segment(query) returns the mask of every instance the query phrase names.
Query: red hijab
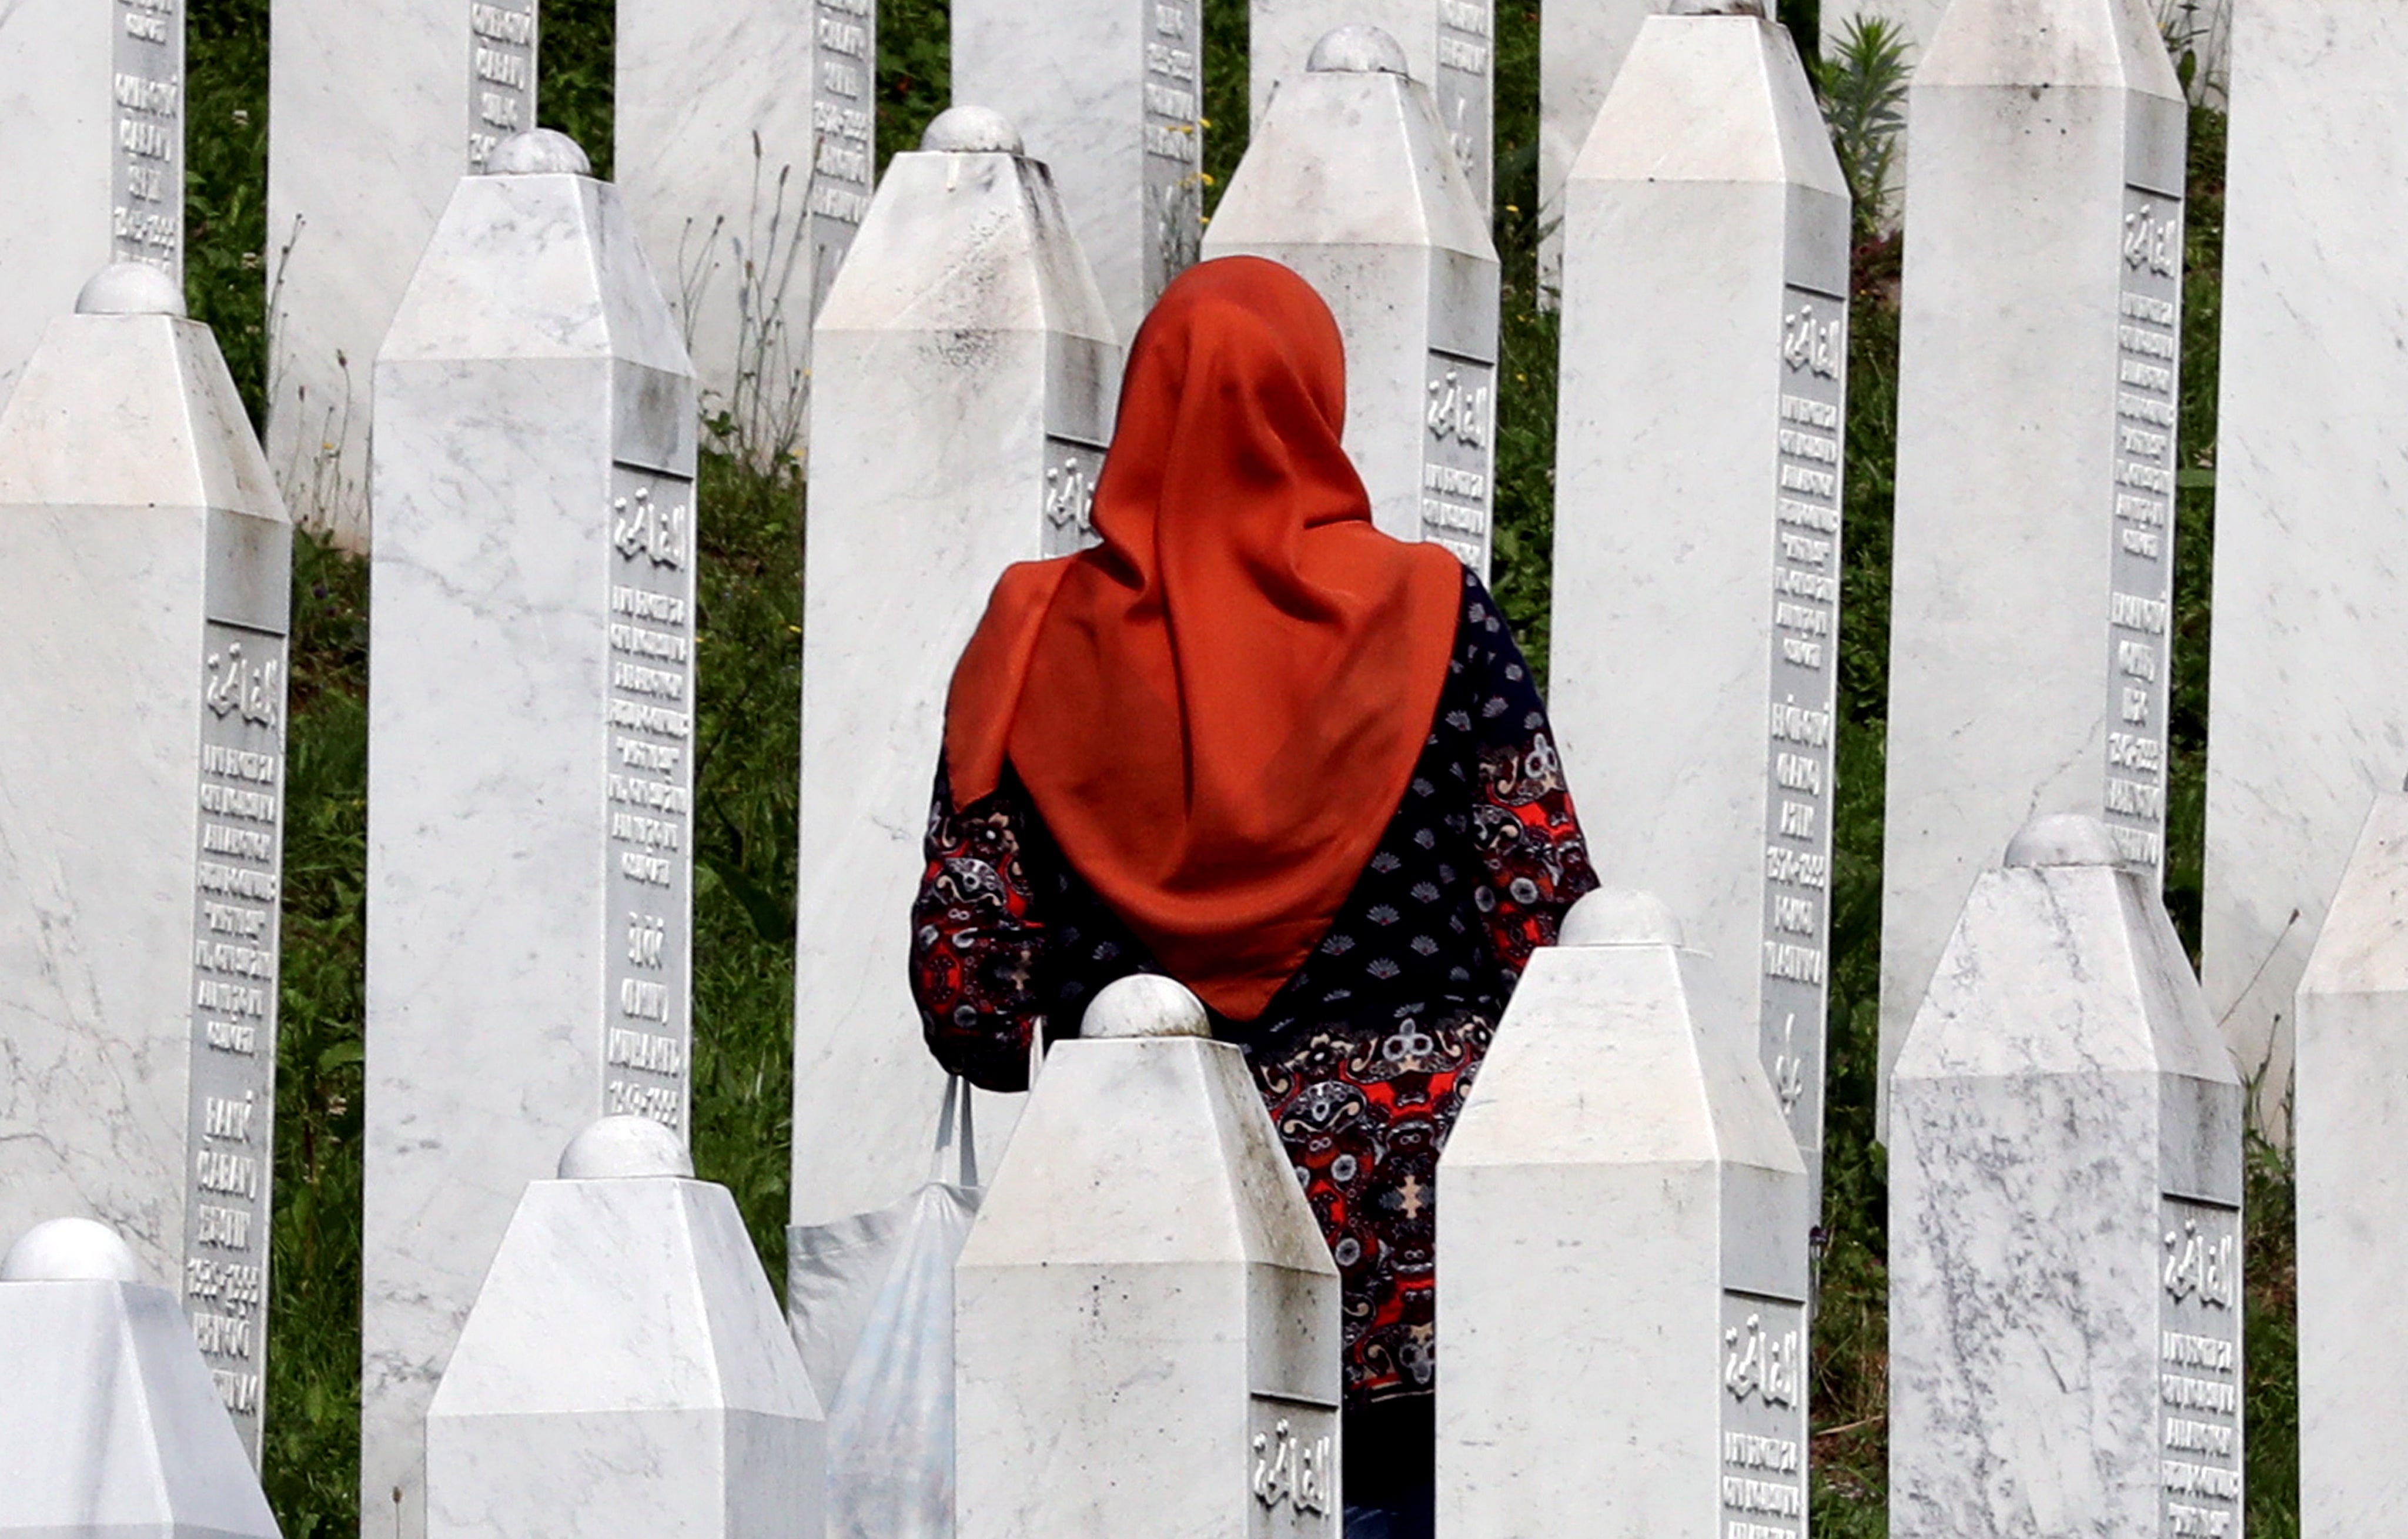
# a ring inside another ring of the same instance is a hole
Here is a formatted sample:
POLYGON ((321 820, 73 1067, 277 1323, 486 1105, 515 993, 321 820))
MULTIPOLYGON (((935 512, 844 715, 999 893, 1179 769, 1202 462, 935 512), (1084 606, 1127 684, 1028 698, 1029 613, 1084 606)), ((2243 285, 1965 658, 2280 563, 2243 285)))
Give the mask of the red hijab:
POLYGON ((1140 331, 1128 360, 1115 436, 1094 497, 1098 548, 1007 569, 952 680, 945 743, 953 798, 965 806, 994 790, 1009 759, 1069 862, 1173 975, 1229 1019, 1253 1020, 1318 944, 1378 844, 1427 738, 1455 639, 1462 578, 1457 559, 1438 545, 1403 543, 1373 528, 1367 495, 1340 442, 1344 415, 1343 341, 1329 309, 1306 281, 1271 261, 1236 256, 1196 266, 1170 285, 1140 331))

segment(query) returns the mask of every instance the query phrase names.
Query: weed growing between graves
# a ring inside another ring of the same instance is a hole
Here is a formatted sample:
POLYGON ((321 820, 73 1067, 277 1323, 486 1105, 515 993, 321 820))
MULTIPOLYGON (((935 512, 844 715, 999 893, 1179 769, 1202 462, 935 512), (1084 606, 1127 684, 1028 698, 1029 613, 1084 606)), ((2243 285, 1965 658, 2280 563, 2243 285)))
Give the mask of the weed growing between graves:
MULTIPOLYGON (((266 1489, 290 1539, 356 1532, 367 594, 366 566, 307 539, 296 546, 267 1434, 266 1489)), ((797 472, 710 454, 701 467, 693 1136, 699 1173, 731 1187, 771 1277, 782 1286, 791 1104, 792 946, 803 505, 797 472)), ((1855 256, 1832 921, 1826 1215, 1814 1358, 1814 1527, 1833 1539, 1884 1532, 1886 1480, 1885 1183, 1872 1137, 1899 244, 1868 231, 1855 256)), ((1504 266, 1494 586, 1541 671, 1549 640, 1557 324, 1535 305, 1535 250, 1547 218, 1537 200, 1538 10, 1526 0, 1505 0, 1497 18, 1497 238, 1504 266)), ((189 10, 188 284, 194 315, 213 324, 256 421, 265 377, 266 0, 194 0, 189 10)), ((2201 845, 2224 121, 2205 110, 2193 115, 2167 900, 2196 954, 2201 845)), ((2253 1138, 2248 1161, 2249 1525, 2265 1539, 2296 1534, 2296 1345, 2291 1166, 2285 1153, 2253 1138)), ((605 173, 610 157, 610 0, 546 0, 541 120, 576 137, 605 173)), ((879 101, 882 156, 910 147, 950 93, 945 0, 882 0, 879 101)), ((1209 210, 1246 145, 1246 0, 1206 0, 1209 210)))

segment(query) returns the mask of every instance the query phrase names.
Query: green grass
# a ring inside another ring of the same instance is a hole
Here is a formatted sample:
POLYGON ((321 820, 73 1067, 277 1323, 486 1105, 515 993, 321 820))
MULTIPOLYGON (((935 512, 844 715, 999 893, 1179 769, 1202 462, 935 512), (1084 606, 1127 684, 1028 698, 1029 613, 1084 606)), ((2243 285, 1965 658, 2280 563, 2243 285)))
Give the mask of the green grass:
MULTIPOLYGON (((367 587, 362 564, 306 540, 297 551, 266 1482, 291 1539, 355 1531, 367 587)), ((694 1139, 699 1172, 731 1187, 773 1277, 781 1277, 787 1187, 802 508, 800 485, 707 455, 702 470, 694 1139)), ((1897 390, 1899 246, 1868 231, 1856 253, 1850 380, 1827 1145, 1827 1229, 1815 1339, 1815 1527, 1832 1539, 1883 1532, 1885 1478, 1885 1177, 1870 1131, 1875 1068, 1890 533, 1897 390)), ((1535 304, 1538 11, 1525 0, 1505 0, 1498 16, 1497 237, 1505 266, 1495 587, 1536 659, 1547 653, 1557 327, 1535 304)), ((263 402, 266 0, 194 0, 190 9, 188 285, 194 314, 212 324, 254 415, 263 402)), ((2194 117, 2167 893, 2195 952, 2200 896, 2223 123, 2206 113, 2194 117)), ((2249 1524, 2264 1539, 2296 1533, 2296 1410, 2290 1167, 2281 1152, 2253 1142, 2249 1166, 2249 1524)), ((609 166, 612 7, 608 0, 545 0, 541 120, 578 137, 603 172, 609 166)), ((880 46, 881 151, 910 148, 950 94, 944 0, 883 0, 880 46)), ((1206 0, 1209 209, 1246 143, 1245 0, 1206 0)), ((1781 12, 1811 44, 1813 1, 1786 0, 1781 12)))

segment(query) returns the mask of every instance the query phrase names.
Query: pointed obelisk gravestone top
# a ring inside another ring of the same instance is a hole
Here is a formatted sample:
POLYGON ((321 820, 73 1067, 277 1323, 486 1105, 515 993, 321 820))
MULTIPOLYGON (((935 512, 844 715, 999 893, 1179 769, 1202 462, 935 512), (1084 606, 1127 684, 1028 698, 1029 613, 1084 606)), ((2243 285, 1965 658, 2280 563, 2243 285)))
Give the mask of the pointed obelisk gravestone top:
POLYGON ((1484 218, 1448 145, 1427 88, 1409 80, 1400 45, 1379 29, 1347 26, 1319 40, 1305 72, 1289 81, 1265 117, 1219 208, 1203 250, 1208 258, 1242 253, 1270 258, 1303 275, 1329 304, 1344 337, 1348 371, 1346 446, 1366 484, 1378 525, 1397 538, 1438 541, 1485 577, 1492 543, 1499 265, 1484 218))
POLYGON ((1109 985, 1089 1007, 1080 1038, 1055 1044, 956 1265, 955 1330, 959 1539, 1019 1539, 1031 1534, 1109 1534, 1126 1539, 1338 1536, 1339 1273, 1239 1048, 1211 1040, 1203 1005, 1170 979, 1140 973, 1109 985))
POLYGON ((1784 30, 1754 15, 1648 17, 1571 175, 1564 222, 1563 367, 1559 383, 1551 698, 1563 756, 1593 836, 1684 915, 1729 998, 1709 1013, 1760 1057, 1819 1188, 1828 982, 1850 202, 1810 83, 1784 30))
POLYGON ((1027 0, 952 0, 953 101, 996 108, 1018 127, 1029 156, 1050 167, 1071 227, 1087 256, 1117 336, 1129 338, 1168 283, 1196 260, 1201 232, 1204 42, 1201 0, 1046 0, 1042 25, 1032 25, 1027 0))
POLYGON ((1881 1063, 1893 1063, 1965 893, 2020 824, 2035 814, 2080 812, 2105 818, 2123 859, 2157 871, 2163 862, 2186 116, 2183 93, 2143 0, 1955 0, 1913 78, 1901 317, 1884 879, 1881 1063))
MULTIPOLYGON (((943 1073, 928 1056, 908 985, 906 914, 924 868, 922 844, 951 671, 1006 565, 1081 548, 1117 391, 1122 350, 1045 166, 1025 155, 1012 125, 990 109, 957 106, 931 123, 922 149, 895 156, 817 326, 805 592, 796 1033, 793 1222, 809 1227, 888 1206, 921 1185, 945 1093, 943 1073)), ((975 1121, 993 1149, 1009 1133, 1011 1102, 982 1097, 975 1121)))
MULTIPOLYGON (((2408 1474, 2393 1453, 2392 1418, 2375 1408, 2408 1369, 2408 1348, 2363 1324, 2387 1307, 2403 1258, 2403 1238, 2395 1218, 2408 1194, 2392 1162, 2381 1156, 2408 1133, 2408 794, 2377 797, 2329 909, 2298 993, 2297 1123, 2300 1532, 2316 1534, 2383 1531, 2408 1519, 2408 1474)), ((2244 74, 2235 89, 2246 104, 2251 77, 2244 74)))
POLYGON ((86 1218, 61 1218, 36 1225, 22 1236, 0 1262, 0 1360, 8 1366, 7 1394, 0 1399, 0 1438, 7 1478, 0 1483, 0 1534, 32 1539, 278 1539, 279 1528, 171 1293, 142 1281, 143 1266, 112 1230, 86 1218))
POLYGON ((650 1118, 613 1115, 580 1132, 560 1157, 557 1178, 526 1185, 427 1413, 429 1539, 616 1539, 638 1534, 705 1539, 824 1539, 822 1410, 734 1201, 724 1187, 695 1180, 683 1138, 650 1118))
POLYGON ((2241 1086, 2157 894, 2155 873, 2120 865, 2120 848, 2098 819, 2062 814, 2034 820, 2009 845, 2004 867, 1977 878, 1895 1069, 1889 1129, 1890 1532, 1899 1539, 1952 1539, 1992 1533, 2241 1534, 2241 1086))
POLYGON ((1712 1018, 1725 994, 1669 909, 1651 896, 1607 890, 1585 897, 1566 918, 1560 945, 1535 954, 1440 1160, 1439 1432, 1439 1526, 1454 1539, 1509 1539, 1552 1533, 1798 1534, 1807 1501, 1805 1322, 1811 1187, 1770 1084, 1730 1022, 1712 1018))
POLYGON ((498 143, 483 175, 462 178, 378 360, 369 765, 366 1123, 364 1244, 363 1510, 377 1532, 420 1534, 423 1414, 525 1181, 544 1175, 572 1133, 604 1113, 640 1113, 682 1134, 687 1128, 695 681, 695 393, 690 366, 622 203, 570 139, 540 129, 498 143))
POLYGON ((149 1278, 176 1287, 245 1446, 257 1455, 264 1392, 291 527, 209 329, 184 318, 180 286, 155 266, 122 263, 91 278, 73 314, 55 319, 0 418, 0 560, 23 586, 0 613, 0 647, 20 665, 10 694, 20 750, 0 758, 0 975, 15 980, 0 1007, 15 1078, 0 1125, 0 1229, 64 1211, 93 1214, 122 1232, 149 1278))
POLYGON ((0 298, 0 405, 4 403, 52 317, 66 312, 86 280, 104 264, 133 261, 157 266, 180 285, 183 266, 184 0, 20 0, 0 9, 0 187, 8 193, 10 218, 0 233, 0 270, 9 274, 5 298, 0 298))
POLYGON ((2291 1005, 2370 798, 2393 786, 2408 751, 2408 695, 2399 681, 2408 646, 2408 521, 2399 517, 2401 446, 2408 441, 2408 201, 2371 191, 2408 183, 2408 149, 2394 131, 2408 116, 2408 9, 2391 6, 2300 7, 2253 1, 2235 14, 2215 470, 2214 644, 2209 653, 2214 746, 2207 764, 2202 967, 2208 1000, 2246 1073, 2258 1082, 2256 1113, 2281 1138, 2291 1075, 2291 1005))
POLYGON ((1492 129, 1495 61, 1495 0, 1252 0, 1250 10, 1250 96, 1252 122, 1259 133, 1280 91, 1311 69, 1310 58, 1322 38, 1337 28, 1369 27, 1384 32, 1402 47, 1404 71, 1432 93, 1443 137, 1466 180, 1484 223, 1491 207, 1493 185, 1492 129))

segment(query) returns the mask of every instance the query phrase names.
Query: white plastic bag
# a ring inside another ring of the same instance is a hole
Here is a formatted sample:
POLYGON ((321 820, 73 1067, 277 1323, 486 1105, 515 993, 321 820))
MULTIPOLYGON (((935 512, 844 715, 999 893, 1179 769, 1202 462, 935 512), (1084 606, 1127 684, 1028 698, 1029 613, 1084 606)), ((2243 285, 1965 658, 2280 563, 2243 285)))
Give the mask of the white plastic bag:
POLYGON ((809 1372, 826 1409, 828 1539, 953 1539, 953 1266, 977 1212, 979 1198, 966 1084, 950 1081, 929 1180, 912 1196, 876 1213, 791 1232, 788 1307, 809 1372), (958 1181, 939 1180, 948 1146, 959 1149, 958 1181), (961 1137, 953 1137, 958 1107, 961 1137))

